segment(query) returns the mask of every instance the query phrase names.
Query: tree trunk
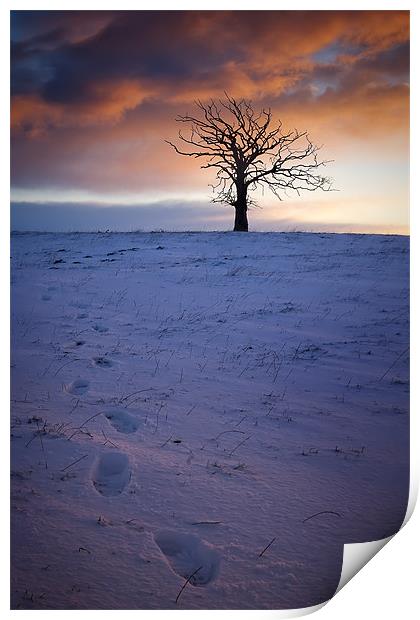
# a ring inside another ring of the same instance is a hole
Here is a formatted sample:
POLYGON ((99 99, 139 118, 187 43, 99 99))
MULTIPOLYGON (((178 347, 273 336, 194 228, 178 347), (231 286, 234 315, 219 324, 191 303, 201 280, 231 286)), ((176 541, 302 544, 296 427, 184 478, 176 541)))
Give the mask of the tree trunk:
POLYGON ((246 208, 239 208, 237 205, 235 208, 235 214, 234 231, 248 232, 248 225, 247 212, 246 208))
POLYGON ((237 199, 235 205, 235 214, 234 231, 248 232, 247 204, 247 190, 245 186, 237 186, 237 199))

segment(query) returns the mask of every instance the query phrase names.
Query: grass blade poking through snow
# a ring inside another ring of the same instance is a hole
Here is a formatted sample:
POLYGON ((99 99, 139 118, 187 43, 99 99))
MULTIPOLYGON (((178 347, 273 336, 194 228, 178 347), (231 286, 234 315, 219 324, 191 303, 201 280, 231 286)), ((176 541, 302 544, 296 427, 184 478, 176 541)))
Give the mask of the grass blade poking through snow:
POLYGON ((175 603, 177 604, 180 597, 183 591, 186 587, 192 578, 193 577, 202 569, 202 566, 201 566, 193 572, 186 580, 178 594, 176 598, 175 603))

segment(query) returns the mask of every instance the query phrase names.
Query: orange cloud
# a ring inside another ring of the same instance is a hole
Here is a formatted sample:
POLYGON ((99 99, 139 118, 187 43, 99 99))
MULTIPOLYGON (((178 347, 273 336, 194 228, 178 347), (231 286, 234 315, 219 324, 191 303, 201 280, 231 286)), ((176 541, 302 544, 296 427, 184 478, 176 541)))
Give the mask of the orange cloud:
POLYGON ((13 130, 21 130, 26 131, 33 137, 51 128, 108 124, 114 124, 121 120, 126 112, 139 106, 153 91, 144 87, 135 80, 123 80, 114 82, 108 81, 97 82, 90 85, 90 93, 91 97, 88 101, 71 105, 64 103, 52 103, 41 98, 39 94, 20 95, 13 97, 11 105, 11 126, 13 130))
MULTIPOLYGON (((408 60, 409 18, 408 11, 232 11, 101 13, 96 21, 83 12, 74 14, 66 31, 65 19, 51 18, 43 25, 41 16, 31 32, 31 23, 12 45, 12 178, 15 188, 53 188, 117 194, 143 192, 200 191, 210 196, 211 173, 200 170, 198 161, 177 156, 163 140, 177 135, 178 127, 174 119, 179 114, 194 112, 193 99, 220 98, 225 90, 234 96, 253 99, 256 107, 271 106, 274 119, 280 118, 286 127, 308 130, 315 142, 325 144, 324 156, 347 164, 352 184, 365 183, 352 176, 352 167, 377 160, 384 161, 389 153, 398 158, 401 168, 406 165, 409 111, 408 60)), ((380 166, 373 176, 376 186, 382 182, 380 166)))
MULTIPOLYGON (((276 97, 296 87, 306 80, 317 79, 316 71, 329 63, 315 57, 335 44, 338 51, 331 50, 329 65, 338 71, 409 40, 409 17, 406 11, 349 11, 207 12, 188 12, 148 14, 144 19, 142 14, 116 14, 114 18, 100 12, 94 24, 93 35, 50 51, 50 63, 55 69, 55 73, 46 85, 27 93, 18 93, 12 97, 12 123, 15 130, 32 128, 32 135, 55 125, 71 126, 119 122, 126 113, 149 99, 166 101, 171 104, 186 103, 197 97, 207 99, 222 94, 225 89, 236 96, 260 99, 276 97), (139 30, 132 26, 139 17, 139 30)), ((28 55, 38 53, 20 43, 23 67, 28 55)), ((77 27, 73 32, 89 32, 89 28, 81 26, 81 16, 72 18, 77 27)))

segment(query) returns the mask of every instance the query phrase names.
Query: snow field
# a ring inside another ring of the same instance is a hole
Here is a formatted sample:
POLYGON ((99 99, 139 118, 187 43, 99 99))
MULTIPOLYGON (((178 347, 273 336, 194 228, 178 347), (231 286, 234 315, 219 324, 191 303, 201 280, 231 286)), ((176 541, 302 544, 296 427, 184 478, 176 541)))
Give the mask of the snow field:
POLYGON ((12 607, 23 609, 283 609, 314 605, 332 596, 340 578, 343 543, 380 539, 397 531, 405 516, 409 477, 408 370, 408 238, 391 236, 308 234, 137 233, 123 234, 73 234, 15 234, 12 243, 12 607))

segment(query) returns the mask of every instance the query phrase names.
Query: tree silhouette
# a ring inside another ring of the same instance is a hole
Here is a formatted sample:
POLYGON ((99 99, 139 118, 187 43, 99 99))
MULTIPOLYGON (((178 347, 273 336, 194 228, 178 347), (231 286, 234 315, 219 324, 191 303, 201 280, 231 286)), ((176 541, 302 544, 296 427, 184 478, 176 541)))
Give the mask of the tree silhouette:
POLYGON ((318 161, 317 155, 320 148, 312 143, 306 131, 301 132, 295 129, 291 131, 283 132, 281 122, 273 124, 271 109, 263 109, 256 113, 250 101, 243 99, 237 100, 225 93, 225 99, 204 104, 199 100, 194 103, 199 112, 197 117, 186 115, 177 117, 176 121, 189 125, 188 135, 178 132, 179 144, 166 140, 178 154, 206 160, 201 169, 216 168, 216 182, 211 185, 214 194, 213 201, 232 205, 235 209, 234 231, 248 231, 248 221, 247 212, 249 207, 258 204, 249 197, 249 192, 266 186, 282 201, 279 192, 293 191, 300 195, 301 190, 314 191, 318 189, 325 191, 331 190, 332 179, 319 174, 319 168, 330 162, 318 161))

